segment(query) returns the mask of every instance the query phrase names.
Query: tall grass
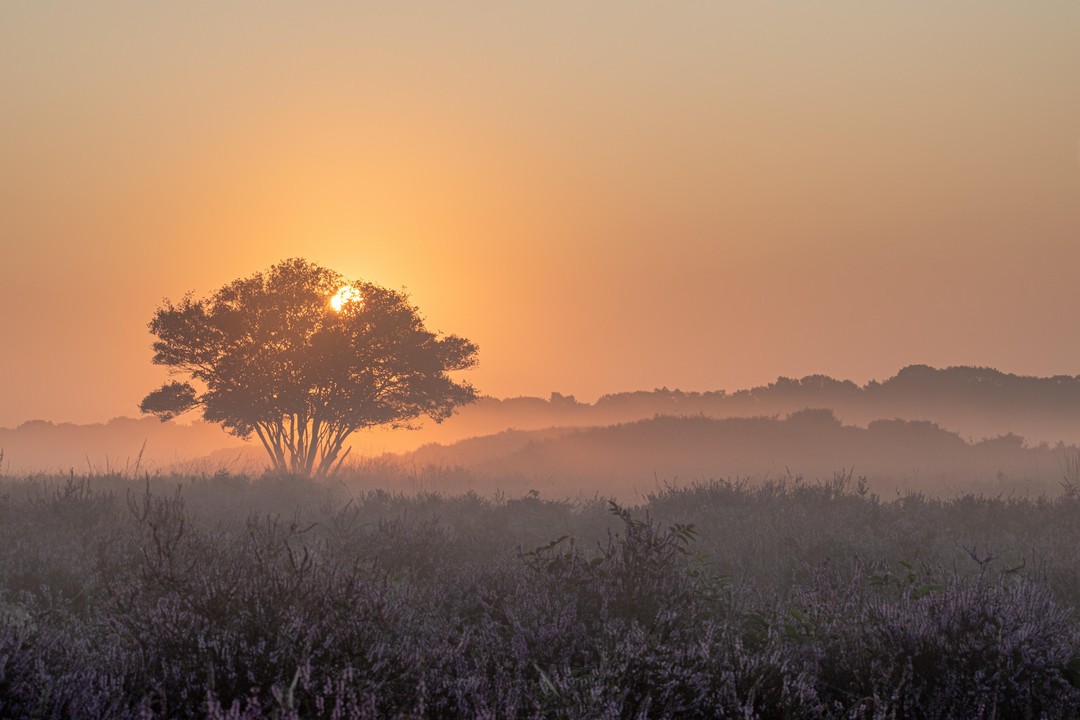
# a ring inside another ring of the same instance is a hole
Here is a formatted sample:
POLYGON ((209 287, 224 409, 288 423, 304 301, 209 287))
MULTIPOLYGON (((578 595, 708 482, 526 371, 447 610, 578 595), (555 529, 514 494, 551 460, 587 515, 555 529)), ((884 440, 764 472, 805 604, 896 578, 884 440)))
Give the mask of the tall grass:
POLYGON ((682 717, 1064 717, 1080 715, 1080 559, 1080 501, 1075 494, 1029 499, 967 495, 945 500, 910 494, 885 502, 845 472, 830 481, 713 482, 659 490, 632 507, 597 498, 575 502, 544 499, 537 493, 491 499, 474 494, 400 493, 283 478, 71 476, 0 483, 0 717, 428 718, 457 717, 669 718, 682 717))

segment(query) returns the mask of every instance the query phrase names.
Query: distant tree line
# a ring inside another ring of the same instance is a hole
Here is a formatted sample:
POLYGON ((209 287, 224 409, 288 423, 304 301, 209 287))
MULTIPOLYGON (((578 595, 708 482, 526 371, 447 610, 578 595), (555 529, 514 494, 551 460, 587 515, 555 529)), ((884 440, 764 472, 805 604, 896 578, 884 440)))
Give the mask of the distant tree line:
POLYGON ((702 415, 710 417, 782 416, 806 408, 829 408, 846 423, 865 426, 877 419, 927 420, 974 440, 1014 433, 1034 442, 1080 442, 1080 376, 1034 377, 1005 373, 992 368, 962 366, 939 369, 924 365, 910 365, 882 382, 872 380, 864 385, 819 374, 796 378, 781 377, 767 385, 731 392, 723 390, 696 392, 665 388, 602 395, 594 404, 578 402, 574 396, 553 392, 549 400, 539 398, 481 399, 475 407, 464 410, 458 427, 469 424, 475 433, 513 427, 521 429, 568 425, 601 425, 666 415, 702 415))

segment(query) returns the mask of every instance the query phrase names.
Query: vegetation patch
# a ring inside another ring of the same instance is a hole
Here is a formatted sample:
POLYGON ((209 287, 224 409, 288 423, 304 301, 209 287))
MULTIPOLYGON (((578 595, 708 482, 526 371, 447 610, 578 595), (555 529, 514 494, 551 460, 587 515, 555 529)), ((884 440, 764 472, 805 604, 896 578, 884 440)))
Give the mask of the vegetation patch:
POLYGON ((886 503, 843 474, 831 483, 709 483, 658 492, 632 508, 601 499, 585 502, 461 495, 365 493, 303 479, 225 477, 8 479, 2 483, 0 581, 0 715, 7 717, 423 718, 462 717, 574 718, 795 717, 1065 717, 1080 714, 1080 576, 1074 551, 1080 538, 1077 495, 1028 500, 964 496, 942 501, 912 495, 886 503))

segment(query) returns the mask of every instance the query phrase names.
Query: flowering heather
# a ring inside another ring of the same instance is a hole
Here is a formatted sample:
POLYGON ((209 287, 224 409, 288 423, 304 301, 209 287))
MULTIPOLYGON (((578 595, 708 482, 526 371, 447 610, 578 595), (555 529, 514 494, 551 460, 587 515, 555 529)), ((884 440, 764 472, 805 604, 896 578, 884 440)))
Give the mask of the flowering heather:
POLYGON ((938 502, 912 495, 887 504, 848 483, 743 485, 716 483, 658 493, 640 507, 544 501, 534 494, 518 499, 372 493, 346 499, 324 485, 266 479, 183 479, 181 489, 155 478, 142 485, 111 478, 68 479, 66 483, 4 481, 0 497, 0 717, 55 718, 684 718, 688 717, 835 718, 1056 718, 1080 716, 1079 567, 1080 509, 1074 496, 1027 501, 967 497, 938 502))

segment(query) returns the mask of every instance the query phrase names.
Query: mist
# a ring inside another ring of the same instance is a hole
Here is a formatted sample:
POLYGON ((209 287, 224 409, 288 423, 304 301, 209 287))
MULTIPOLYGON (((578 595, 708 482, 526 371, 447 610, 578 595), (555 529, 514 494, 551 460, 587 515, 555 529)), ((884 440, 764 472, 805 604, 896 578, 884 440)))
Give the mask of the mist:
POLYGON ((0 2, 0 719, 379 720, 990 719, 1080 717, 1080 335, 1071 328, 1080 259, 1080 3, 637 3, 212 3, 0 2))
MULTIPOLYGON (((988 368, 909 366, 888 379, 863 385, 822 375, 779 379, 770 385, 735 391, 684 392, 667 388, 605 395, 590 404, 554 391, 548 398, 481 398, 442 423, 427 422, 416 430, 370 429, 354 435, 347 473, 368 486, 407 491, 541 492, 551 497, 590 497, 598 495, 634 500, 660 487, 724 479, 828 481, 849 474, 883 495, 916 492, 944 498, 959 493, 1053 495, 1059 491, 1065 463, 1080 442, 1080 378, 1019 376, 988 368)), ((104 424, 82 426, 35 421, 0 431, 0 446, 5 449, 4 470, 10 474, 60 474, 67 472, 128 476, 227 472, 257 476, 267 469, 262 449, 202 420, 187 424, 118 418, 104 424)))

